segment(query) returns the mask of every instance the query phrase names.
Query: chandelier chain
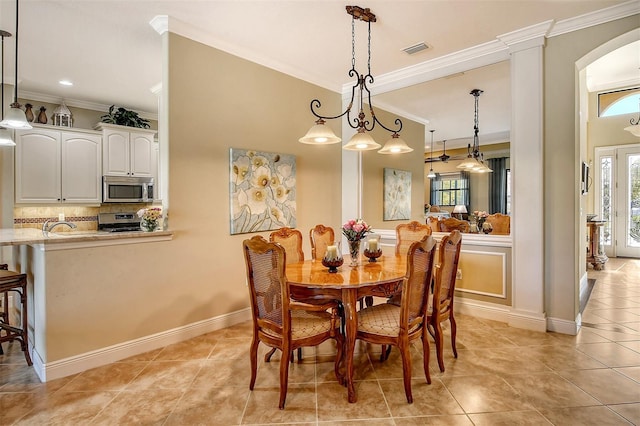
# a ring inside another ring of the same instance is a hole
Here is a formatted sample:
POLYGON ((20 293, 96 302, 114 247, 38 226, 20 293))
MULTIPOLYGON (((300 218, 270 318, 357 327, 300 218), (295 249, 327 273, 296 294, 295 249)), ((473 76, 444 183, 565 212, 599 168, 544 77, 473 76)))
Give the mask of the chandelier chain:
POLYGON ((355 18, 352 14, 352 68, 354 71, 356 67, 355 50, 355 18))

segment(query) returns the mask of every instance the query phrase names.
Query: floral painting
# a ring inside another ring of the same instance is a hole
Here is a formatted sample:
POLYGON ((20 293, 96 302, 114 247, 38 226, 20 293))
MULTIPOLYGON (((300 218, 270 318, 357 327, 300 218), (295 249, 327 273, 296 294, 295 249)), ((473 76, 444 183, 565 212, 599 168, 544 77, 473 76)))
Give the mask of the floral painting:
POLYGON ((405 220, 411 218, 411 172, 387 168, 384 168, 384 182, 383 215, 383 220, 405 220))
POLYGON ((272 230, 284 227, 294 228, 296 224, 296 165, 295 156, 230 148, 230 234, 237 234, 272 230))

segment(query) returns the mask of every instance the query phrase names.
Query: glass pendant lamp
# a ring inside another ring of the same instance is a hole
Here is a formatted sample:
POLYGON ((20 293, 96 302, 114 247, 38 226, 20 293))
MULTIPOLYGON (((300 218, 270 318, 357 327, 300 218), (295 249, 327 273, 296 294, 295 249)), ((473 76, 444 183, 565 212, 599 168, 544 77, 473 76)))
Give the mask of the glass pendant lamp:
POLYGON ((18 0, 16 0, 16 22, 15 45, 15 73, 14 96, 14 100, 10 109, 0 122, 1 127, 13 129, 31 129, 32 127, 27 120, 24 112, 21 108, 21 106, 18 102, 18 26, 19 22, 18 7, 18 0))

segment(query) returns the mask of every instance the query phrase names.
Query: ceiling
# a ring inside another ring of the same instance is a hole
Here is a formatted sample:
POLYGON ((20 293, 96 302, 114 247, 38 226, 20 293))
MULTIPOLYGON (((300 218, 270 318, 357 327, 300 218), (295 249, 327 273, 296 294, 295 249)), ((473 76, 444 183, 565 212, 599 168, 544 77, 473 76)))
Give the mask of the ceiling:
MULTIPOLYGON (((351 2, 327 0, 254 1, 182 0, 21 0, 19 12, 19 96, 51 102, 66 100, 69 106, 90 105, 97 109, 114 104, 136 110, 146 117, 157 113, 157 97, 151 90, 161 82, 162 45, 160 36, 149 23, 157 15, 168 15, 172 26, 202 42, 337 92, 352 81, 348 74, 351 63, 351 18, 344 9, 351 2), (74 86, 60 86, 58 80, 71 80, 74 86)), ((360 1, 357 5, 370 8, 377 16, 377 22, 372 24, 372 74, 376 77, 397 71, 496 40, 498 36, 550 20, 559 21, 603 9, 634 2, 615 0, 449 0, 408 1, 360 1), (401 49, 422 42, 430 48, 410 56, 401 49)), ((468 93, 475 88, 485 90, 479 100, 480 135, 485 139, 498 141, 508 136, 510 115, 509 67, 507 63, 500 63, 375 96, 372 101, 425 123, 428 129, 435 129, 435 140, 458 140, 463 147, 473 131, 473 97, 468 93)), ((639 82, 638 68, 640 57, 637 49, 634 55, 627 52, 624 72, 614 62, 604 61, 588 75, 591 87, 604 87, 631 79, 639 82)), ((366 66, 366 23, 356 21, 356 66, 361 72, 366 66)), ((15 33, 15 0, 0 0, 0 29, 15 33)), ((5 39, 5 83, 14 82, 14 37, 5 39)))

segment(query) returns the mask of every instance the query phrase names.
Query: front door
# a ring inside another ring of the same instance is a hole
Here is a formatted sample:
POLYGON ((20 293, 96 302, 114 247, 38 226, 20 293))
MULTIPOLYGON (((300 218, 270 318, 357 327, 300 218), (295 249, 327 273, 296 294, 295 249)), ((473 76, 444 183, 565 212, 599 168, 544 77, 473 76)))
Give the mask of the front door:
POLYGON ((622 148, 617 150, 618 167, 616 171, 618 175, 617 202, 616 209, 617 213, 616 222, 616 256, 640 258, 640 147, 632 147, 630 148, 622 148))
POLYGON ((624 146, 596 148, 596 180, 595 203, 598 216, 596 220, 605 221, 602 231, 601 238, 606 254, 611 257, 615 256, 640 258, 640 144, 624 146))

